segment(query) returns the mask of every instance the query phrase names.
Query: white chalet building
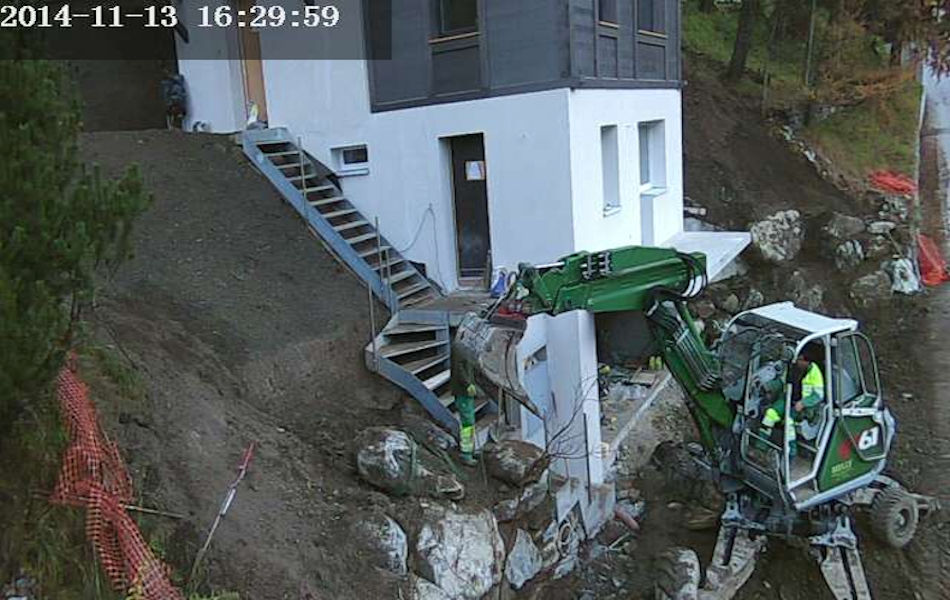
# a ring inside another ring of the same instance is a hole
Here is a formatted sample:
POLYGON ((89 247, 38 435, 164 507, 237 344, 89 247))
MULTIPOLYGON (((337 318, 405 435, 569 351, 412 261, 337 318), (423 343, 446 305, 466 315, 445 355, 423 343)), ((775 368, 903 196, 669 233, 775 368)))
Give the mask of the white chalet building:
MULTIPOLYGON (((186 127, 221 132, 242 131, 253 114, 270 128, 285 127, 308 153, 334 172, 347 199, 399 250, 447 294, 480 288, 501 269, 513 272, 521 261, 544 265, 570 253, 631 245, 667 246, 706 253, 713 278, 749 243, 748 233, 684 232, 683 201, 681 38, 679 0, 390 0, 381 22, 391 22, 391 58, 384 60, 291 60, 267 58, 278 32, 232 27, 190 43, 177 40, 179 67, 190 94, 186 127)), ((612 508, 611 447, 603 438, 597 386, 597 324, 593 315, 580 311, 555 317, 534 316, 518 350, 527 389, 549 416, 547 425, 525 410, 513 417, 519 437, 544 445, 545 430, 555 430, 581 396, 585 418, 577 421, 588 451, 553 465, 553 470, 569 483, 557 491, 559 516, 579 508, 588 531, 596 530, 612 508)), ((370 0, 363 9, 372 12, 376 5, 370 0)))

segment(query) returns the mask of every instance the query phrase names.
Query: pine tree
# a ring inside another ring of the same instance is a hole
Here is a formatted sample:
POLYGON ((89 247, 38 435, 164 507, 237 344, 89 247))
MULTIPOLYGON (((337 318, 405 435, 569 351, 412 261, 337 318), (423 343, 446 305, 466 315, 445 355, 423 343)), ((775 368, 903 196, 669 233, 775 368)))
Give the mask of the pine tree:
POLYGON ((0 55, 17 57, 11 60, 0 60, 0 259, 0 424, 6 424, 47 388, 72 345, 82 308, 93 296, 96 270, 115 265, 129 254, 129 234, 134 217, 144 210, 149 200, 138 171, 132 167, 118 180, 104 181, 97 169, 87 170, 77 159, 77 141, 81 126, 78 98, 64 66, 57 62, 30 58, 37 55, 35 48, 12 34, 0 38, 0 55))

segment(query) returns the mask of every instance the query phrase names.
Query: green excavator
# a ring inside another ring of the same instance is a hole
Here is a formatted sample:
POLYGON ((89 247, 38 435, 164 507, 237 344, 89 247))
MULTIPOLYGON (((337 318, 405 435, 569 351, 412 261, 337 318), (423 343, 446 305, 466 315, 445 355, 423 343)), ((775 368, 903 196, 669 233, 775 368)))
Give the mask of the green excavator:
POLYGON ((733 317, 711 349, 706 346, 686 305, 706 287, 705 255, 661 248, 627 247, 599 252, 580 252, 543 267, 522 264, 504 296, 482 314, 469 314, 458 328, 452 349, 472 363, 477 373, 538 414, 538 403, 520 381, 512 344, 519 342, 528 316, 582 310, 594 313, 640 311, 646 318, 653 341, 668 370, 682 388, 703 449, 693 455, 725 497, 719 535, 710 565, 703 571, 693 550, 679 549, 665 554, 656 590, 658 599, 731 599, 752 574, 756 558, 770 536, 805 542, 837 600, 871 599, 852 523, 856 511, 868 511, 872 530, 889 546, 904 547, 914 536, 919 519, 940 507, 934 498, 912 493, 883 473, 895 433, 895 420, 885 405, 873 347, 854 320, 832 318, 798 308, 789 302, 749 309, 733 317), (774 432, 762 426, 767 408, 784 405, 783 415, 794 416, 795 359, 804 354, 822 370, 825 388, 821 402, 796 421, 788 417, 774 432))

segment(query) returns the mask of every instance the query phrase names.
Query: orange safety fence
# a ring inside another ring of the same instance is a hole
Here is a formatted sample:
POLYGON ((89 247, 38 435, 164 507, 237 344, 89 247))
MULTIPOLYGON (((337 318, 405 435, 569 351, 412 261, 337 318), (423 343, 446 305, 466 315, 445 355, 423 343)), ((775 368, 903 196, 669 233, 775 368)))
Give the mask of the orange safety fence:
POLYGON ((917 184, 908 176, 898 173, 886 171, 877 171, 870 174, 869 178, 873 187, 880 190, 894 194, 907 195, 914 194, 917 190, 917 184))
POLYGON ((947 262, 942 255, 933 239, 921 234, 918 238, 919 262, 922 281, 929 286, 936 286, 948 281, 950 281, 950 274, 948 274, 947 262))
POLYGON ((126 508, 133 498, 131 480, 115 443, 111 442, 100 427, 94 405, 89 396, 87 388, 70 367, 64 367, 58 375, 57 390, 64 422, 70 441, 64 456, 57 484, 50 499, 53 503, 86 508, 86 533, 103 568, 115 589, 144 600, 181 600, 182 595, 171 583, 167 566, 153 554, 126 508))

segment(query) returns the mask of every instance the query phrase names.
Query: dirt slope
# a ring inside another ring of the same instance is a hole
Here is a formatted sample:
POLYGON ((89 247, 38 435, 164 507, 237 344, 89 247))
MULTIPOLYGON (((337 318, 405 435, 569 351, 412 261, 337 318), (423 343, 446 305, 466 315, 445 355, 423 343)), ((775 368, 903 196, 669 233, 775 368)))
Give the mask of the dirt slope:
POLYGON ((111 172, 131 161, 140 163, 156 202, 137 224, 134 258, 121 268, 98 302, 94 317, 97 338, 113 346, 138 371, 145 397, 137 402, 123 397, 105 381, 92 381, 109 429, 117 438, 144 503, 189 515, 178 526, 160 523, 153 545, 161 546, 178 573, 185 573, 234 473, 244 448, 252 441, 258 444, 252 468, 212 546, 207 581, 254 599, 383 597, 385 584, 368 572, 346 543, 348 523, 375 497, 355 479, 347 444, 364 426, 387 421, 400 394, 361 367, 361 350, 370 336, 366 291, 320 245, 262 177, 250 168, 237 148, 226 137, 157 131, 89 134, 82 139, 83 156, 111 172))

